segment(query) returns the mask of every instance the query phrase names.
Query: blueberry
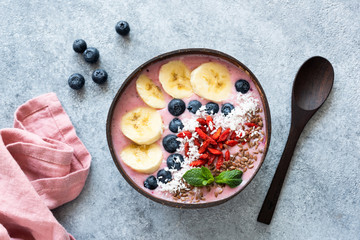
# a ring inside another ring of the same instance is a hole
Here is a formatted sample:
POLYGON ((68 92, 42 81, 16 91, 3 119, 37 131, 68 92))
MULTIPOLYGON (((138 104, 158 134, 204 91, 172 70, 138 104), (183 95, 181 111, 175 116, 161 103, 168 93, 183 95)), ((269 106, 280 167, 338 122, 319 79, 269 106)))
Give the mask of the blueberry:
POLYGON ((172 115, 177 116, 181 115, 185 110, 186 106, 184 101, 180 99, 173 99, 169 102, 168 106, 168 110, 172 115))
POLYGON ((190 101, 187 108, 191 113, 195 114, 197 111, 202 105, 198 100, 194 100, 190 101))
POLYGON ((92 74, 92 78, 94 82, 98 84, 102 84, 107 80, 108 76, 107 72, 105 70, 101 69, 96 69, 92 74))
POLYGON ((169 169, 175 169, 179 170, 183 167, 181 167, 181 163, 184 162, 184 159, 182 155, 180 154, 171 154, 167 159, 167 165, 169 169))
POLYGON ((222 105, 221 111, 226 117, 234 108, 234 106, 233 105, 229 103, 226 103, 222 105))
POLYGON ((162 169, 158 171, 157 175, 157 179, 163 183, 167 183, 171 181, 172 179, 172 175, 170 171, 166 171, 165 169, 162 169))
POLYGON ((68 79, 68 83, 71 88, 77 90, 81 89, 84 85, 85 81, 84 77, 80 74, 76 73, 74 74, 72 74, 68 79))
POLYGON ((120 21, 116 24, 115 28, 116 32, 121 35, 123 36, 127 35, 130 31, 130 28, 128 22, 124 21, 120 21))
POLYGON ((99 52, 96 48, 92 47, 90 47, 86 49, 83 54, 84 60, 89 63, 96 63, 98 61, 99 57, 99 52))
POLYGON ((149 189, 152 190, 156 189, 158 186, 156 178, 153 176, 149 176, 144 182, 144 187, 149 189))
POLYGON ((172 153, 174 153, 179 147, 180 143, 177 139, 177 136, 172 134, 168 134, 170 135, 165 136, 162 141, 163 146, 167 152, 172 153))
POLYGON ((219 109, 219 105, 218 104, 213 102, 210 102, 206 104, 206 112, 209 114, 214 114, 218 113, 219 109))
POLYGON ((78 39, 74 41, 73 46, 73 50, 78 53, 82 53, 86 50, 87 46, 86 42, 82 39, 78 39))
POLYGON ((237 81, 236 80, 235 87, 237 91, 242 93, 244 94, 248 92, 250 88, 250 84, 248 83, 249 82, 243 79, 241 79, 237 81))
POLYGON ((169 124, 169 127, 170 131, 174 133, 178 133, 180 128, 180 130, 183 129, 184 126, 181 120, 177 118, 174 118, 174 120, 173 118, 169 124))

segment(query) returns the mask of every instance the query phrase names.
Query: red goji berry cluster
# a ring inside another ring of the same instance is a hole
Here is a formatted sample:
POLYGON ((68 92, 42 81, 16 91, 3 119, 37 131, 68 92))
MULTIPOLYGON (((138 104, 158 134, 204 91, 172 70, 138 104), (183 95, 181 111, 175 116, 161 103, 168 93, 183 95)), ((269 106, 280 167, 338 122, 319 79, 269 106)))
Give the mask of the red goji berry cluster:
MULTIPOLYGON (((216 127, 211 116, 207 116, 206 119, 202 118, 198 118, 197 122, 201 125, 194 130, 198 134, 199 138, 194 138, 194 144, 199 148, 198 151, 200 155, 199 159, 194 161, 189 164, 193 167, 198 167, 206 164, 209 166, 216 163, 215 167, 219 170, 224 161, 230 161, 230 153, 227 149, 223 155, 224 145, 225 144, 230 147, 235 146, 240 143, 245 144, 246 140, 245 141, 241 139, 241 133, 238 137, 235 131, 231 131, 230 128, 223 130, 220 126, 215 133, 211 134, 216 127)), ((184 131, 177 134, 178 138, 184 138, 186 137, 190 139, 192 137, 192 133, 189 131, 184 131)), ((189 147, 189 143, 187 141, 184 146, 185 156, 188 156, 189 147)), ((253 123, 245 123, 246 126, 251 127, 258 127, 253 123)))

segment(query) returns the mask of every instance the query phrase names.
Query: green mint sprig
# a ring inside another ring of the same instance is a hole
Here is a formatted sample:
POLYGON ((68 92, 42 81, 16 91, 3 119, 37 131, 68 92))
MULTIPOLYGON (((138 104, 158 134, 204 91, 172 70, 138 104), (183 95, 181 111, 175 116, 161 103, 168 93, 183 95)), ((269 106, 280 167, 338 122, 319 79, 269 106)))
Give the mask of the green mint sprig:
POLYGON ((194 168, 190 170, 187 171, 183 176, 184 180, 189 184, 193 186, 198 187, 206 186, 214 182, 221 184, 226 184, 230 187, 232 188, 236 187, 241 184, 242 180, 241 178, 243 173, 242 171, 238 170, 224 171, 214 178, 209 169, 205 167, 200 167, 202 168, 194 168))
POLYGON ((200 167, 202 168, 194 168, 190 170, 187 171, 183 176, 186 182, 193 186, 198 187, 205 186, 211 184, 214 180, 214 178, 209 169, 205 167, 200 167))
POLYGON ((243 173, 242 171, 238 170, 233 170, 229 171, 225 171, 221 172, 218 176, 215 177, 215 182, 221 184, 227 184, 229 187, 234 188, 241 184, 242 180, 241 178, 243 173))

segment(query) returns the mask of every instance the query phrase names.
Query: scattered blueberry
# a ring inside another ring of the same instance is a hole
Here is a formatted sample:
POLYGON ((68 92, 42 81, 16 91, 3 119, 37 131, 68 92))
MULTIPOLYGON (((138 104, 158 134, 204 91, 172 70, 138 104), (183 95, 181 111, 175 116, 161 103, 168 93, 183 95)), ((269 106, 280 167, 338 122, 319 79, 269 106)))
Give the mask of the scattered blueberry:
POLYGON ((102 84, 107 80, 108 76, 107 72, 105 70, 101 69, 96 69, 92 74, 92 78, 94 82, 98 84, 102 84))
POLYGON ((74 41, 73 46, 73 50, 78 53, 82 53, 86 50, 87 46, 86 42, 82 39, 78 39, 74 41))
POLYGON ((222 105, 221 111, 226 117, 234 108, 234 106, 233 105, 229 103, 226 103, 222 105))
POLYGON ((92 47, 90 47, 86 49, 83 54, 84 60, 89 63, 96 63, 99 58, 99 52, 96 48, 92 47))
POLYGON ((171 132, 176 133, 180 132, 179 131, 180 128, 180 130, 183 129, 184 126, 181 120, 177 118, 175 118, 171 120, 169 124, 169 128, 171 132))
POLYGON ((190 101, 187 108, 191 113, 195 114, 197 111, 202 105, 198 100, 194 100, 190 101))
POLYGON ((250 88, 250 84, 248 83, 249 82, 243 79, 241 79, 237 81, 236 80, 235 87, 237 91, 242 93, 244 94, 248 92, 250 88))
POLYGON ((163 169, 162 169, 158 171, 157 175, 157 179, 163 183, 167 183, 171 181, 172 179, 172 175, 170 171, 167 171, 163 169))
POLYGON ((169 169, 175 169, 180 170, 181 168, 181 163, 185 161, 184 160, 183 155, 175 153, 177 154, 171 154, 167 159, 167 165, 169 169))
POLYGON ((127 35, 130 31, 130 28, 128 22, 124 21, 120 21, 116 24, 115 28, 116 32, 121 35, 123 36, 127 35))
POLYGON ((214 114, 218 113, 219 109, 219 105, 218 104, 213 102, 210 102, 206 104, 206 109, 205 109, 208 114, 214 114))
POLYGON ((173 99, 169 102, 168 106, 168 110, 172 115, 177 116, 181 115, 185 110, 186 106, 184 101, 180 99, 173 99))
POLYGON ((149 189, 152 190, 156 189, 158 186, 156 178, 153 176, 149 176, 144 182, 144 187, 149 189))
POLYGON ((165 136, 162 141, 163 146, 167 152, 172 153, 174 153, 179 147, 180 143, 177 139, 177 136, 172 134, 168 134, 170 135, 165 136))
POLYGON ((68 83, 71 88, 77 90, 81 89, 84 85, 85 81, 84 77, 80 74, 76 73, 74 74, 72 74, 68 79, 68 83))

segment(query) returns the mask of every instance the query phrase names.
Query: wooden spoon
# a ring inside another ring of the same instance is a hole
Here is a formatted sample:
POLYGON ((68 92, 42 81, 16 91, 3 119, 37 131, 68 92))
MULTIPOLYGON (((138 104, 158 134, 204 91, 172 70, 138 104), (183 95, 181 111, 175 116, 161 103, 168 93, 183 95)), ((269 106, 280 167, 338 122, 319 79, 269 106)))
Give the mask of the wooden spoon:
POLYGON ((286 145, 267 194, 259 214, 257 221, 267 224, 270 224, 282 187, 296 144, 302 131, 307 123, 317 110, 320 108, 327 98, 332 88, 334 79, 334 71, 330 62, 322 57, 316 56, 307 60, 300 68, 295 78, 292 91, 292 105, 291 126, 286 145))

